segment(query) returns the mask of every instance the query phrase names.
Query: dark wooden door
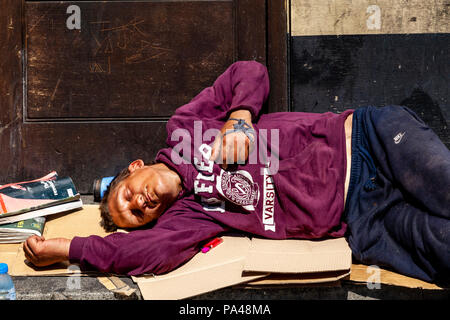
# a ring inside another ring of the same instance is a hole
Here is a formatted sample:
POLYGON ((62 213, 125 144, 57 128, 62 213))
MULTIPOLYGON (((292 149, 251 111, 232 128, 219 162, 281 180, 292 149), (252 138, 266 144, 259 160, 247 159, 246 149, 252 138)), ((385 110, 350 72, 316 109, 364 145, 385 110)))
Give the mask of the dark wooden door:
POLYGON ((60 174, 71 176, 81 193, 91 193, 93 179, 114 174, 134 159, 139 158, 150 161, 164 144, 166 137, 165 124, 176 108, 186 103, 207 86, 235 60, 256 60, 267 64, 275 79, 284 85, 276 88, 265 111, 287 111, 286 78, 280 70, 285 71, 285 15, 282 4, 268 4, 264 1, 231 0, 227 1, 98 1, 44 2, 13 0, 4 0, 0 14, 0 49, 2 55, 0 81, 0 122, 1 160, 0 183, 38 177, 54 169, 60 174), (267 41, 276 32, 280 32, 277 45, 267 46, 267 41), (267 13, 272 11, 270 20, 267 13))

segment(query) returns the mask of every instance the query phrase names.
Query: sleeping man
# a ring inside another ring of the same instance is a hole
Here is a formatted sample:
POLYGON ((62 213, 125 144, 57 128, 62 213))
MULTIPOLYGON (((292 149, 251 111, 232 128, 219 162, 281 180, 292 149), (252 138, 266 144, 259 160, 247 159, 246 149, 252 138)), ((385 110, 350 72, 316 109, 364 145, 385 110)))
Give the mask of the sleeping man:
POLYGON ((161 274, 171 271, 194 256, 205 242, 216 236, 232 231, 238 231, 244 234, 272 239, 318 239, 346 237, 355 258, 363 263, 384 266, 406 275, 432 282, 446 281, 450 275, 450 152, 428 126, 411 110, 403 106, 365 107, 346 111, 339 114, 290 112, 260 114, 260 110, 269 93, 269 81, 266 67, 254 61, 240 61, 233 64, 209 87, 200 92, 191 102, 178 108, 167 124, 167 147, 159 151, 154 161, 147 163, 139 159, 132 162, 115 177, 105 194, 100 207, 103 227, 109 232, 120 228, 131 229, 130 233, 116 232, 103 238, 98 236, 50 239, 32 236, 23 244, 27 259, 38 267, 66 260, 80 264, 82 271, 91 269, 119 274, 136 275, 147 273, 161 274))

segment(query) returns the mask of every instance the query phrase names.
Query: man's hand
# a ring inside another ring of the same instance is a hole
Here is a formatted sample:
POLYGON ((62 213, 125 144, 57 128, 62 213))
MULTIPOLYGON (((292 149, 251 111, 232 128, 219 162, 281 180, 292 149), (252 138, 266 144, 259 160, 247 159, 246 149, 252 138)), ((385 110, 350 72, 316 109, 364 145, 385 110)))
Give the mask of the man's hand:
MULTIPOLYGON (((235 120, 228 120, 222 128, 219 135, 215 139, 213 146, 210 160, 221 163, 222 168, 226 169, 229 164, 236 164, 234 163, 242 164, 246 161, 252 149, 253 145, 247 135, 241 131, 225 134, 227 130, 234 130, 234 125, 238 122, 235 120)), ((231 113, 229 118, 242 119, 253 129, 251 114, 248 110, 238 110, 231 113)))
POLYGON ((34 235, 28 238, 23 244, 23 249, 25 253, 26 258, 34 265, 40 267, 47 266, 56 263, 68 260, 69 258, 69 252, 71 240, 63 238, 57 238, 53 239, 45 240, 45 238, 34 235))

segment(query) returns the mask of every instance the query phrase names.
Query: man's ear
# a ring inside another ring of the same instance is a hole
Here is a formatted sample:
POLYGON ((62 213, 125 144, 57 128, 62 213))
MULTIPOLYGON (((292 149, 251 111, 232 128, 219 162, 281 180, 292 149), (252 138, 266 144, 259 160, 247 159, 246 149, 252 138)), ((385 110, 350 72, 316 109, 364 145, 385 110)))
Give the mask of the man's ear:
POLYGON ((137 169, 144 167, 144 163, 143 160, 139 159, 138 159, 134 161, 128 166, 128 169, 130 173, 135 171, 137 169))

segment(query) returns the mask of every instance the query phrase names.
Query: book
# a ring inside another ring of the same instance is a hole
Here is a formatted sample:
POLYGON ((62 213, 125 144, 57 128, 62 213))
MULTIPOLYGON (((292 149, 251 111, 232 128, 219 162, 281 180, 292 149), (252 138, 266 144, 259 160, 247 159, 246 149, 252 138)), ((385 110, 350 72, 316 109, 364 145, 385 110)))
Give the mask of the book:
POLYGON ((19 243, 25 241, 29 236, 33 235, 42 236, 46 219, 46 217, 42 216, 7 224, 0 225, 0 243, 19 243))
POLYGON ((75 185, 70 177, 59 177, 57 173, 54 171, 41 178, 29 181, 0 185, 0 225, 13 223, 38 217, 81 208, 82 204, 80 195, 77 191, 75 185))

